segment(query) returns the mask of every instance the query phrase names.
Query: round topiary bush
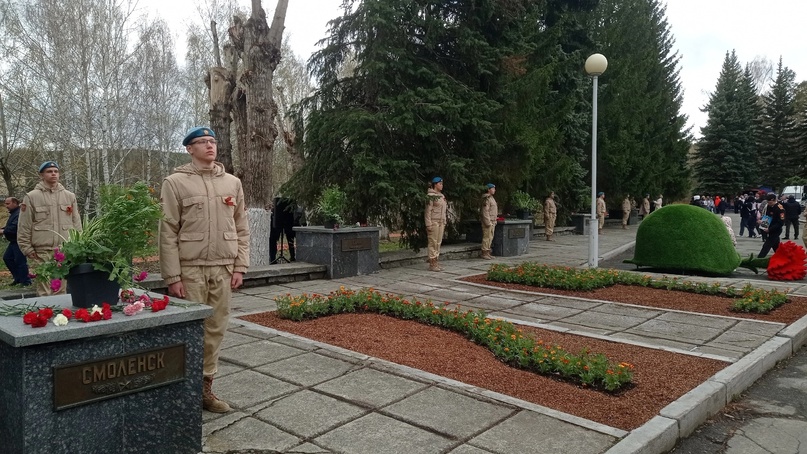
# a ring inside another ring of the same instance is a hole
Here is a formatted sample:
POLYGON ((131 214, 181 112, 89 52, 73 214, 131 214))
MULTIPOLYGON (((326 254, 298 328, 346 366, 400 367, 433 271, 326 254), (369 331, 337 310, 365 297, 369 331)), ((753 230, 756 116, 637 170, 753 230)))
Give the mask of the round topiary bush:
POLYGON ((702 208, 690 205, 674 204, 661 208, 646 216, 638 227, 633 259, 624 261, 639 266, 651 267, 665 270, 680 271, 696 274, 719 275, 729 275, 740 265, 741 259, 734 247, 726 227, 718 216, 702 208))

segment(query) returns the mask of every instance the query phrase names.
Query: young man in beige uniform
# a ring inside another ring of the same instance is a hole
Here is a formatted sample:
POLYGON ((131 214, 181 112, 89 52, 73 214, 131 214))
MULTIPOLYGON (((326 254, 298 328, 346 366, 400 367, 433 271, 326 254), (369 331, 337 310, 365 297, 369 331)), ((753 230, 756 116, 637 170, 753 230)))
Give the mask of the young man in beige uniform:
POLYGON ((554 233, 554 228, 556 223, 557 213, 557 208, 554 199, 554 193, 552 190, 546 198, 544 202, 543 211, 546 241, 554 241, 552 237, 554 233))
MULTIPOLYGON (((26 194, 20 208, 17 240, 21 251, 27 257, 30 268, 34 268, 39 264, 52 258, 53 252, 68 238, 70 229, 81 230, 82 226, 77 203, 76 196, 60 183, 60 172, 58 164, 54 161, 45 161, 39 168, 40 181, 33 190, 26 194)), ((37 280, 36 288, 38 296, 46 296, 54 294, 63 294, 67 291, 64 281, 55 292, 49 282, 37 280)))
POLYGON ((212 392, 212 385, 217 366, 222 339, 227 328, 232 290, 240 287, 249 264, 249 229, 241 180, 225 172, 223 164, 215 161, 217 154, 217 146, 214 132, 209 128, 199 127, 190 130, 182 142, 192 159, 191 163, 179 167, 162 182, 161 199, 164 216, 160 228, 160 263, 162 276, 168 286, 169 294, 213 307, 213 314, 204 321, 203 408, 211 412, 224 413, 232 409, 212 392))
POLYGON ((442 267, 439 266, 438 262, 440 251, 440 247, 444 233, 447 217, 447 203, 445 197, 442 193, 443 185, 443 181, 441 177, 434 177, 428 190, 427 195, 427 204, 425 210, 425 226, 427 230, 428 244, 428 259, 430 271, 443 271, 442 267))
POLYGON ((623 201, 622 206, 622 228, 627 229, 629 218, 632 208, 632 204, 629 195, 626 195, 623 201))
POLYGON ((605 192, 599 192, 597 196, 596 207, 596 213, 598 224, 598 233, 601 234, 604 226, 605 217, 607 216, 607 210, 605 202, 605 192))
POLYGON ((491 251, 491 246, 497 222, 498 214, 498 206, 493 196, 496 190, 496 186, 489 182, 486 186, 486 191, 482 197, 482 205, 480 213, 482 229, 481 259, 492 260, 491 251))

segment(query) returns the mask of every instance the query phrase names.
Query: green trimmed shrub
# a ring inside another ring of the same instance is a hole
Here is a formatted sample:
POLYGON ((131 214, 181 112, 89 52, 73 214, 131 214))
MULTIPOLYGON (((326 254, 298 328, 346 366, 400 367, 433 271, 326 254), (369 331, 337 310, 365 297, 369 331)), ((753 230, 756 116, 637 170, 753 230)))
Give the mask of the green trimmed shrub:
POLYGON ((740 265, 741 259, 736 251, 726 227, 718 216, 702 208, 690 205, 677 204, 664 207, 645 217, 638 227, 634 255, 633 259, 624 261, 640 266, 676 271, 682 271, 686 274, 729 275, 740 265))

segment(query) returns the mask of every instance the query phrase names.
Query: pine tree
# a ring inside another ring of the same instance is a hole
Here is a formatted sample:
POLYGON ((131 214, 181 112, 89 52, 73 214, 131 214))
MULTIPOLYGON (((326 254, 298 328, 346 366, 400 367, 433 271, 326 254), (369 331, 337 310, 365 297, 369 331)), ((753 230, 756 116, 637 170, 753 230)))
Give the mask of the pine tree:
POLYGON ((734 51, 726 54, 715 89, 703 111, 708 113, 707 125, 701 128, 702 137, 698 143, 696 158, 692 168, 697 181, 696 192, 711 194, 735 194, 755 184, 755 134, 758 109, 751 75, 748 70, 743 71, 734 51))

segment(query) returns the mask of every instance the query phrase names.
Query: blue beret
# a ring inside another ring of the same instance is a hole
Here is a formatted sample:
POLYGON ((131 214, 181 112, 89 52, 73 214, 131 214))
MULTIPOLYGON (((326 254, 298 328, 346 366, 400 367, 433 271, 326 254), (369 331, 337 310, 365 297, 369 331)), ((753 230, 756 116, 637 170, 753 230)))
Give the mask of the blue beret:
POLYGON ((497 186, 493 185, 495 184, 489 183, 485 186, 489 189, 491 188, 495 188, 497 186))
POLYGON ((596 195, 599 196, 597 197, 602 196, 606 194, 603 192, 600 192, 596 195))
POLYGON ((45 161, 40 165, 39 169, 39 173, 41 173, 45 170, 49 168, 54 168, 59 169, 59 168, 58 164, 54 161, 45 161))
POLYGON ((189 130, 182 142, 182 146, 187 146, 194 139, 200 137, 209 136, 215 138, 215 134, 213 130, 207 127, 196 127, 189 130))
POLYGON ((435 184, 443 181, 441 177, 434 177, 431 182, 433 184, 435 184))

